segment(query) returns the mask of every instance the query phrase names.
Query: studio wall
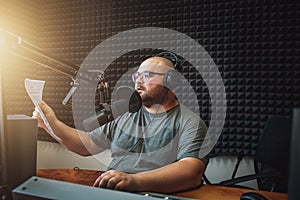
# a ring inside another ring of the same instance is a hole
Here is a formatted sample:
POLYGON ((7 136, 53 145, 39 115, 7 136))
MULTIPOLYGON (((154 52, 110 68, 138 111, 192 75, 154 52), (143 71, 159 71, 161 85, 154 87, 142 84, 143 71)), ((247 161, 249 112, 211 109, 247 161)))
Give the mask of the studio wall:
MULTIPOLYGON (((218 142, 213 150, 211 155, 253 155, 260 135, 267 119, 273 115, 290 116, 292 108, 300 105, 299 31, 299 13, 297 9, 299 2, 295 1, 263 1, 259 0, 247 1, 170 1, 141 1, 135 0, 119 1, 115 0, 109 1, 36 1, 23 1, 1 2, 1 7, 9 7, 11 12, 4 12, 1 24, 4 24, 4 15, 14 19, 13 25, 5 25, 11 30, 19 33, 51 54, 64 59, 71 63, 80 66, 86 57, 97 45, 118 33, 132 29, 144 27, 154 27, 167 28, 184 34, 198 42, 209 53, 220 73, 225 87, 227 102, 225 124, 218 142)), ((72 100, 66 106, 61 103, 70 88, 70 78, 46 68, 18 59, 13 59, 4 64, 2 76, 3 88, 2 92, 5 114, 14 114, 19 113, 31 115, 33 106, 26 94, 23 85, 24 77, 47 80, 44 92, 44 100, 54 108, 59 118, 69 125, 74 126, 74 119, 72 111, 72 100)), ((202 79, 206 74, 212 82, 215 77, 210 77, 211 67, 205 67, 203 74, 199 74, 186 60, 180 72, 188 80, 197 96, 201 116, 208 125, 211 117, 211 96, 217 96, 221 93, 216 89, 212 93, 208 92, 207 83, 202 79)), ((142 60, 157 50, 151 49, 141 49, 124 54, 114 61, 105 71, 112 90, 122 75, 130 69, 139 65, 142 60)), ((39 140, 52 141, 45 132, 40 131, 39 140)), ((179 49, 189 48, 189 44, 179 42, 171 45, 178 45, 179 49)), ((189 94, 183 102, 189 102, 189 94)), ((80 112, 74 114, 80 117, 80 112)), ((124 84, 133 85, 129 82, 124 84)))

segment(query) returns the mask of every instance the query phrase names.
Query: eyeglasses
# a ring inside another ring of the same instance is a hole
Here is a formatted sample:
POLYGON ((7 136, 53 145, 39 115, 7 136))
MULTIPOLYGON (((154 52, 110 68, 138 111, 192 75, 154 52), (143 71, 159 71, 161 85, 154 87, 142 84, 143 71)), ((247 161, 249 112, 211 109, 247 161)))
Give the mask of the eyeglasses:
POLYGON ((153 72, 147 71, 145 71, 140 73, 138 72, 134 72, 136 73, 132 74, 132 79, 134 83, 135 83, 140 76, 142 76, 143 83, 144 82, 148 82, 152 74, 157 75, 165 76, 164 75, 166 74, 162 73, 153 72))

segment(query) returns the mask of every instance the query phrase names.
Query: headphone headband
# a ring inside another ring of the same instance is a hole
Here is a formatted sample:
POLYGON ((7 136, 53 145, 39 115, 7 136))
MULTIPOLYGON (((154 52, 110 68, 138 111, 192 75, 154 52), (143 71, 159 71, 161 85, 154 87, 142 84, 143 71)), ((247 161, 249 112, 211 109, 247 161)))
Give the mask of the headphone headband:
POLYGON ((177 55, 173 53, 168 51, 163 51, 165 52, 161 52, 157 54, 153 55, 153 57, 162 57, 167 59, 173 63, 175 69, 178 70, 180 66, 181 62, 177 55))

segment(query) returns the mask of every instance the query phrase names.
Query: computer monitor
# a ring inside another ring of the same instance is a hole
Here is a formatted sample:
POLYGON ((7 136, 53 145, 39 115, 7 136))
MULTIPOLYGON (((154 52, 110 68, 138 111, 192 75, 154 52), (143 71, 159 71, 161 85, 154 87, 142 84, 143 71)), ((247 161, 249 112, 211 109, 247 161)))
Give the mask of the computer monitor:
POLYGON ((14 188, 32 176, 36 175, 36 166, 37 144, 37 120, 25 115, 8 115, 6 119, 3 120, 5 126, 4 131, 1 132, 1 146, 0 150, 1 158, 1 163, 0 186, 7 185, 12 189, 14 188))
POLYGON ((291 200, 299 200, 300 198, 299 183, 300 185, 300 143, 299 145, 300 139, 300 106, 299 108, 295 108, 293 109, 292 122, 292 128, 290 156, 289 176, 288 191, 288 199, 291 200))

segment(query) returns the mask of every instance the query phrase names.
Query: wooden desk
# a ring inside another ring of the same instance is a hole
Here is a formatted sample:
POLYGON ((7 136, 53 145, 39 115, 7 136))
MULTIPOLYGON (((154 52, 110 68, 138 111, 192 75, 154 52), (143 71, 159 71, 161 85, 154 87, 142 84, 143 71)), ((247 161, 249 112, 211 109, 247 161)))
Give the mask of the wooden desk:
MULTIPOLYGON (((177 193, 172 195, 178 196, 195 199, 208 200, 239 200, 242 193, 248 192, 253 190, 237 188, 229 187, 218 186, 208 185, 204 185, 199 188, 184 192, 177 193)), ((38 169, 37 172, 37 176, 40 177, 57 180, 69 182, 86 185, 92 186, 95 180, 98 176, 100 172, 95 170, 67 169, 38 169)), ((287 200, 287 194, 280 193, 276 193, 261 191, 254 191, 261 194, 265 196, 269 200, 287 200)))

